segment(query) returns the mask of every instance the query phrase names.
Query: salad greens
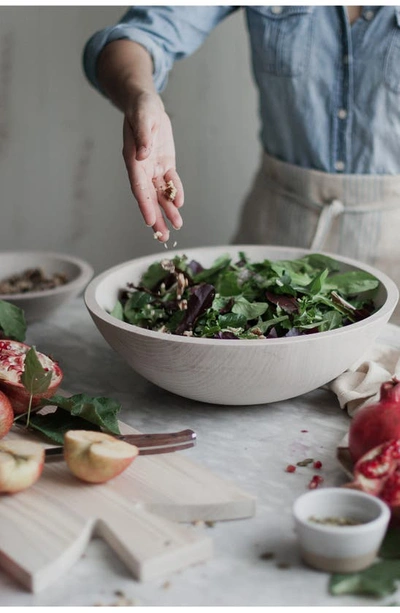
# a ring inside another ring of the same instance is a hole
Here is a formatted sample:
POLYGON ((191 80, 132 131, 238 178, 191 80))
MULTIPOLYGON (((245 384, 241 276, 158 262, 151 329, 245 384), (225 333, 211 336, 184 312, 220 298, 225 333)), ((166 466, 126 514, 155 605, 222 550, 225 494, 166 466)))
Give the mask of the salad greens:
POLYGON ((215 260, 211 267, 207 268, 183 255, 153 263, 142 276, 138 286, 128 282, 126 290, 121 290, 119 298, 111 313, 115 318, 143 328, 174 334, 208 338, 235 339, 252 339, 296 336, 339 328, 369 316, 375 309, 373 300, 379 285, 379 280, 369 273, 358 270, 340 272, 339 264, 333 259, 317 253, 293 260, 252 262, 240 251, 236 260, 229 255, 224 255, 215 260))

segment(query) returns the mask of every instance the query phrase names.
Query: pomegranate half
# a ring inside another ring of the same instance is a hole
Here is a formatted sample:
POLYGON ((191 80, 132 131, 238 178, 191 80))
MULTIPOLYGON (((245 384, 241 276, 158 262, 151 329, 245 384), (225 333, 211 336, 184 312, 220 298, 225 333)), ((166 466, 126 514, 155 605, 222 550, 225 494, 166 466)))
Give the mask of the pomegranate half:
MULTIPOLYGON (((21 382, 21 376, 24 371, 24 365, 26 354, 32 347, 23 343, 11 340, 0 340, 0 390, 4 392, 10 401, 15 414, 21 414, 28 410, 30 395, 29 393, 21 382)), ((33 396, 32 401, 32 408, 37 407, 43 398, 48 398, 55 394, 63 378, 63 374, 58 364, 48 356, 37 351, 36 352, 39 362, 46 371, 51 371, 52 375, 50 384, 48 388, 45 392, 33 396)))
POLYGON ((371 449, 392 439, 400 439, 400 381, 394 378, 381 384, 379 401, 361 408, 352 419, 349 430, 349 452, 354 463, 371 449))
POLYGON ((343 487, 360 490, 364 492, 378 497, 390 506, 392 514, 392 522, 399 523, 400 517, 400 439, 393 439, 370 450, 357 461, 354 467, 354 480, 343 487))

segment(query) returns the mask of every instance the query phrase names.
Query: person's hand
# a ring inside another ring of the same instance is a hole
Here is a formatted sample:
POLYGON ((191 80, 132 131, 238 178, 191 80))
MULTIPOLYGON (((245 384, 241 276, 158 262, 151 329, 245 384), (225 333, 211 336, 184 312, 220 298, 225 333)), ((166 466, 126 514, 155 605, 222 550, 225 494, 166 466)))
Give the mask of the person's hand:
POLYGON ((166 113, 161 99, 157 94, 141 92, 131 100, 125 115, 123 129, 123 156, 127 170, 132 191, 137 201, 146 224, 152 227, 161 242, 166 242, 169 237, 169 230, 166 221, 170 222, 173 228, 178 229, 182 226, 182 219, 178 209, 183 205, 184 199, 183 187, 175 168, 175 149, 170 119, 166 113), (171 181, 177 190, 173 198, 168 197, 167 183, 171 181))

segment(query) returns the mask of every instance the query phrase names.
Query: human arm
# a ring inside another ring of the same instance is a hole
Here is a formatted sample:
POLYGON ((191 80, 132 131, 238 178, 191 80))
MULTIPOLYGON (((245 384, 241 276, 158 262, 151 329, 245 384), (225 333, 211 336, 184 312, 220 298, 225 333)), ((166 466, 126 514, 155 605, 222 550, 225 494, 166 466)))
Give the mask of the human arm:
POLYGON ((111 100, 124 114, 124 144, 123 153, 132 189, 146 223, 152 226, 155 232, 161 232, 163 241, 168 240, 167 220, 176 228, 181 227, 182 221, 178 208, 183 205, 183 188, 175 167, 175 150, 171 125, 158 92, 165 87, 168 73, 176 59, 186 57, 198 47, 217 23, 235 9, 231 7, 136 7, 129 10, 117 25, 96 33, 86 45, 84 59, 85 72, 91 83, 111 100), (165 197, 164 190, 167 182, 172 180, 178 191, 173 202, 165 197))
POLYGON ((178 230, 182 225, 182 219, 178 209, 182 206, 184 199, 183 187, 175 166, 175 150, 171 124, 162 101, 155 88, 152 75, 153 71, 152 59, 147 50, 138 43, 128 40, 116 40, 107 45, 100 54, 97 66, 98 81, 102 89, 112 102, 124 113, 123 136, 123 156, 128 174, 132 192, 136 199, 146 224, 152 227, 155 233, 161 233, 160 241, 168 241, 169 231, 165 218, 178 230), (169 180, 173 182, 177 190, 174 200, 168 199, 165 194, 166 185, 169 180))

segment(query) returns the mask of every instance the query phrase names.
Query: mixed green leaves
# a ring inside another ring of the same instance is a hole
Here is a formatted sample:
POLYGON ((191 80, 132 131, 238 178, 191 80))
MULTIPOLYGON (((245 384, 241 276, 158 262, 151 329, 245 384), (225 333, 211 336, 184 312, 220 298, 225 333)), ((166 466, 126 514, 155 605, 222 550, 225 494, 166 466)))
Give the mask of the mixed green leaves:
POLYGON ((376 562, 366 569, 360 572, 345 574, 335 574, 330 577, 329 590, 332 595, 337 595, 350 594, 368 596, 376 598, 382 598, 394 593, 397 589, 400 578, 400 528, 389 528, 386 535, 379 552, 379 557, 376 562))
POLYGON ((142 276, 138 285, 128 284, 127 289, 121 291, 119 299, 110 314, 121 320, 147 329, 182 335, 207 338, 240 339, 272 338, 307 334, 339 328, 369 316, 375 310, 374 299, 380 283, 372 274, 359 270, 341 271, 339 264, 333 259, 320 254, 313 254, 294 260, 251 262, 244 253, 240 252, 236 261, 228 255, 220 256, 209 268, 204 268, 198 261, 190 260, 184 255, 153 263, 142 276))
POLYGON ((78 429, 102 431, 108 433, 118 435, 120 432, 117 415, 121 409, 120 403, 113 399, 105 397, 92 397, 85 394, 78 394, 68 397, 55 395, 47 399, 45 397, 41 402, 41 406, 35 408, 35 412, 24 414, 16 418, 31 429, 37 432, 53 443, 62 445, 65 432, 78 429), (39 412, 41 408, 50 406, 58 407, 54 411, 43 414, 39 412))
POLYGON ((42 406, 54 406, 58 407, 54 412, 43 414, 33 414, 30 419, 30 427, 39 432, 54 443, 63 444, 63 434, 72 429, 98 430, 117 435, 120 434, 117 415, 121 408, 120 403, 113 399, 105 397, 92 397, 85 394, 77 394, 69 397, 55 395, 42 401, 42 406))
POLYGON ((122 406, 116 401, 106 397, 91 397, 85 394, 78 394, 68 397, 60 395, 54 395, 49 398, 42 398, 40 406, 35 408, 36 412, 45 406, 54 406, 58 408, 54 411, 44 414, 37 413, 31 414, 32 399, 34 395, 40 395, 47 391, 51 382, 52 373, 44 369, 39 360, 34 346, 26 354, 24 365, 24 371, 21 377, 21 382, 30 395, 30 400, 27 413, 16 418, 25 420, 25 425, 45 436, 49 440, 58 444, 63 444, 64 433, 72 429, 82 429, 99 430, 114 434, 120 434, 117 415, 122 406))
POLYGON ((23 342, 25 339, 26 331, 27 327, 23 310, 16 306, 4 300, 0 300, 0 339, 3 335, 5 338, 23 342))

